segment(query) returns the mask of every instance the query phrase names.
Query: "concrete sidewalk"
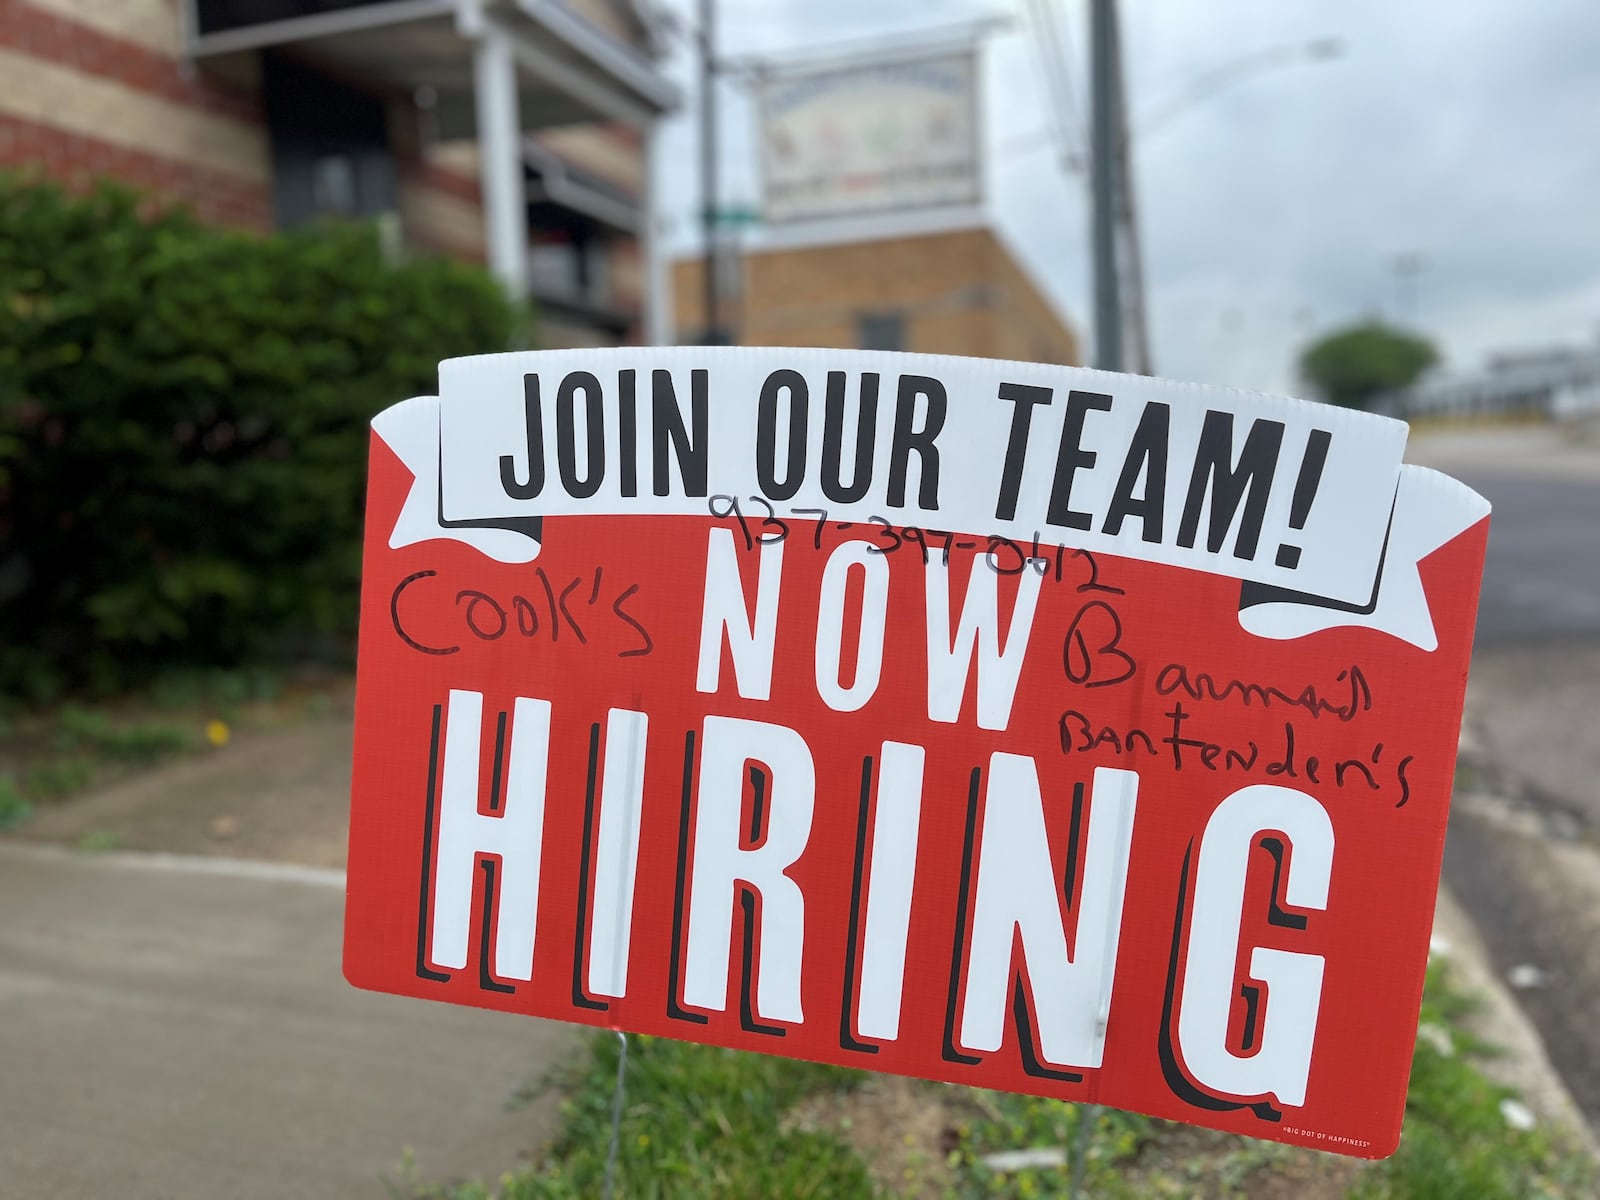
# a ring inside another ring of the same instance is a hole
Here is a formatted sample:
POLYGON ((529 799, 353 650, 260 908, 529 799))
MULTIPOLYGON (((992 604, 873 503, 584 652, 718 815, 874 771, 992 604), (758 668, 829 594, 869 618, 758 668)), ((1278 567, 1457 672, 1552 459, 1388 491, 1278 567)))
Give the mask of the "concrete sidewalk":
POLYGON ((340 974, 343 873, 312 867, 136 854, 85 855, 46 847, 0 845, 0 1196, 125 1200, 380 1198, 409 1146, 423 1179, 489 1176, 516 1165, 551 1127, 554 1096, 513 1112, 507 1102, 563 1055, 574 1039, 570 1026, 356 991, 340 974))
POLYGON ((1406 460, 1458 476, 1513 476, 1522 478, 1589 483, 1600 481, 1600 431, 1590 427, 1576 428, 1547 423, 1524 423, 1520 424, 1444 426, 1414 430, 1407 446, 1406 460))

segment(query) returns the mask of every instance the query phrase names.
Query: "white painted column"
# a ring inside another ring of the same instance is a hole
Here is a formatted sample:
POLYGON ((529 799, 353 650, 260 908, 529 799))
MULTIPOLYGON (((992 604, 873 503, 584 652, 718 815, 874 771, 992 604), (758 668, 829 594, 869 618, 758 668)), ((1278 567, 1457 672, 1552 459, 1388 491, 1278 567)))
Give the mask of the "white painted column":
POLYGON ((513 297, 522 298, 528 289, 528 248, 526 206, 515 59, 508 34, 486 21, 474 51, 474 82, 481 183, 484 206, 489 267, 513 297))
POLYGON ((641 200, 641 219, 639 231, 640 252, 644 260, 646 287, 644 322, 645 343, 654 346, 675 345, 675 337, 669 267, 662 250, 663 215, 658 206, 662 173, 662 120, 652 117, 644 127, 645 169, 641 200))

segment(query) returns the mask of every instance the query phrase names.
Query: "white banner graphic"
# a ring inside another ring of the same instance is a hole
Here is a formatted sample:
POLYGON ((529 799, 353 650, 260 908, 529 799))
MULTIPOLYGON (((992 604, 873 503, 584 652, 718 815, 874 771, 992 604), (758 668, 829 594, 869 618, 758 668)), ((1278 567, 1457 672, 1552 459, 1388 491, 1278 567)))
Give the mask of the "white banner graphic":
POLYGON ((977 203, 982 197, 977 53, 970 49, 771 74, 757 82, 764 219, 774 223, 977 203))
POLYGON ((440 365, 441 397, 410 400, 377 417, 374 428, 418 478, 390 545, 450 536, 506 563, 533 559, 541 518, 583 514, 728 516, 733 505, 754 530, 807 519, 1004 538, 1024 547, 1061 545, 1228 576, 1244 582, 1242 622, 1260 637, 1291 638, 1338 625, 1369 625, 1431 650, 1433 633, 1415 564, 1488 513, 1488 504, 1460 483, 1401 463, 1408 428, 1400 421, 1299 400, 1060 366, 924 355, 834 350, 732 347, 528 352, 448 360, 440 365))

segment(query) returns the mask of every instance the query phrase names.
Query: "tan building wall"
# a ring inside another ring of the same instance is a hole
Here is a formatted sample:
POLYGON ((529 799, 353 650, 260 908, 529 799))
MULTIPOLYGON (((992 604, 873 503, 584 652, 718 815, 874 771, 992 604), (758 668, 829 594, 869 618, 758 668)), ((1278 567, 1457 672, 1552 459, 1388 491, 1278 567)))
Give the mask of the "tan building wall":
MULTIPOLYGON (((947 232, 753 252, 743 256, 739 273, 741 295, 724 299, 724 320, 743 344, 861 347, 875 318, 880 334, 898 322, 902 350, 1073 364, 1079 363, 1078 340, 993 230, 980 227, 947 232)), ((674 318, 682 341, 693 341, 703 327, 702 265, 697 258, 673 264, 674 318)))

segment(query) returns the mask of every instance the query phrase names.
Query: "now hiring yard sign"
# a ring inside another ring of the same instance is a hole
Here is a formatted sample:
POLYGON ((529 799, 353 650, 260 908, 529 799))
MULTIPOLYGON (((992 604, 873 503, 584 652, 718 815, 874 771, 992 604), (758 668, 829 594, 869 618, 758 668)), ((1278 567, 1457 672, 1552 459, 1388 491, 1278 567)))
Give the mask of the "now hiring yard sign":
POLYGON ((362 988, 1093 1103, 1375 1158, 1397 1145, 1439 872, 1489 506, 1457 481, 1403 463, 1403 423, 1300 401, 1042 364, 816 349, 678 348, 513 353, 443 362, 438 396, 407 399, 374 420, 362 600, 345 973, 362 988))

